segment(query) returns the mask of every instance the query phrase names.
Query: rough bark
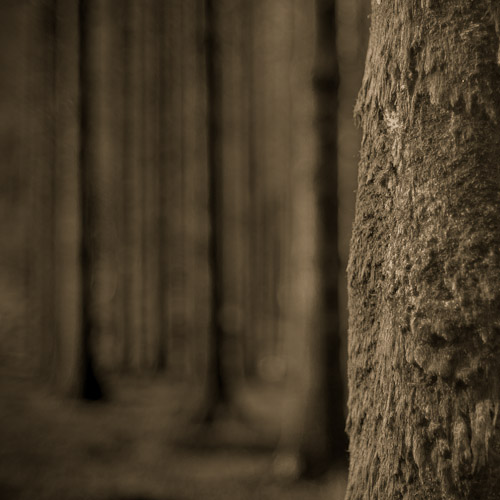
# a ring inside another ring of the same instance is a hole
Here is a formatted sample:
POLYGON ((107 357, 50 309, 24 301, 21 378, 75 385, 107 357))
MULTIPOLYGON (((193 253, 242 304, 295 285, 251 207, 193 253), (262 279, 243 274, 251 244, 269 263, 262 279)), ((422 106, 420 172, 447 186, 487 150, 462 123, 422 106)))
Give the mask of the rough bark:
POLYGON ((365 74, 357 108, 362 123, 363 135, 356 208, 348 273, 350 320, 349 347, 349 406, 350 464, 347 499, 432 499, 499 498, 500 484, 500 436, 498 431, 500 344, 500 148, 498 119, 500 115, 497 16, 487 0, 429 1, 373 0, 372 25, 365 74))

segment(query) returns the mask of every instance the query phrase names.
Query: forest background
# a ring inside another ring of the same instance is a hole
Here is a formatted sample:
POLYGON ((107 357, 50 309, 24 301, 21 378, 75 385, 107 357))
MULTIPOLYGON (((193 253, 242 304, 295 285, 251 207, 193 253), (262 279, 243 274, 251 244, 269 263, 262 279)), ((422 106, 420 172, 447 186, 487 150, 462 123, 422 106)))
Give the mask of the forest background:
POLYGON ((369 2, 341 0, 155 0, 23 1, 5 0, 0 3, 1 119, 0 213, 3 238, 0 247, 0 343, 1 405, 0 498, 303 498, 341 498, 345 480, 343 421, 324 421, 329 415, 343 413, 345 381, 341 377, 336 390, 323 386, 323 373, 344 375, 347 320, 345 269, 353 214, 360 137, 351 117, 363 70, 368 32, 369 2), (316 481, 289 482, 300 475, 316 481), (101 404, 83 404, 81 400, 103 400, 101 404), (321 331, 332 341, 322 345, 321 331))

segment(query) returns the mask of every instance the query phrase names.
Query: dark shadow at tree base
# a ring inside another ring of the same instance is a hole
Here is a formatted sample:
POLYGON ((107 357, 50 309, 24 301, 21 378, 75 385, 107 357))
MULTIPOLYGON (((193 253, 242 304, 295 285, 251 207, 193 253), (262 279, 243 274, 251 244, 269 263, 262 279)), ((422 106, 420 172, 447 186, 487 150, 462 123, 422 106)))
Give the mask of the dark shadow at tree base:
POLYGON ((326 461, 322 461, 302 459, 299 468, 299 473, 298 480, 311 481, 317 481, 326 480, 332 471, 348 469, 348 460, 346 456, 345 458, 339 458, 326 461))
POLYGON ((104 389, 102 383, 98 379, 92 366, 87 365, 82 383, 81 392, 81 398, 86 401, 91 402, 105 402, 107 399, 107 395, 104 389))

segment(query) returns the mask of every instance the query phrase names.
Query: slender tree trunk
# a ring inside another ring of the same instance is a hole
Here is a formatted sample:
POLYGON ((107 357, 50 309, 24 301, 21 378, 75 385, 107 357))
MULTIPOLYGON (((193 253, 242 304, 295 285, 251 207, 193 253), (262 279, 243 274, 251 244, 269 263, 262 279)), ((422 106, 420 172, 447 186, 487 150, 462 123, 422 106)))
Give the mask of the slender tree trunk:
POLYGON ((143 80, 142 84, 143 106, 143 119, 144 123, 142 131, 143 153, 143 177, 142 196, 143 212, 142 235, 143 277, 144 281, 142 298, 143 306, 145 344, 144 361, 145 368, 149 370, 155 369, 159 344, 159 331, 160 311, 157 298, 158 290, 158 276, 161 271, 158 267, 159 235, 159 215, 158 192, 159 168, 158 115, 159 111, 158 86, 159 77, 157 60, 158 56, 158 31, 159 3, 155 0, 149 0, 141 5, 144 11, 143 26, 143 80))
POLYGON ((228 390, 223 371, 223 355, 224 334, 221 314, 224 301, 223 292, 224 275, 222 265, 223 260, 222 249, 223 234, 221 209, 223 205, 222 180, 222 165, 221 122, 222 113, 221 100, 221 70, 218 52, 216 0, 206 0, 205 8, 206 22, 206 48, 208 141, 209 195, 209 206, 211 230, 210 238, 209 259, 211 271, 212 303, 210 323, 210 333, 207 375, 207 409, 203 419, 208 422, 212 421, 219 410, 229 402, 228 390))
POLYGON ((245 35, 244 58, 246 62, 246 105, 248 120, 248 140, 245 152, 247 157, 248 199, 248 213, 247 230, 249 234, 248 249, 248 260, 247 265, 252 273, 247 286, 247 313, 245 321, 245 374, 249 379, 257 374, 258 328, 257 318, 258 312, 259 296, 256 284, 259 280, 258 273, 258 239, 256 217, 257 207, 256 150, 256 131, 255 108, 256 101, 255 96, 256 87, 255 82, 256 78, 255 73, 255 11, 258 0, 251 2, 247 2, 244 15, 246 31, 245 35))
POLYGON ((79 215, 79 119, 79 92, 78 53, 78 2, 66 2, 57 0, 54 14, 57 20, 56 60, 54 80, 55 86, 54 126, 55 138, 55 158, 53 167, 55 172, 55 222, 54 245, 56 269, 54 271, 56 283, 54 296, 57 319, 54 333, 58 335, 57 385, 65 394, 74 394, 78 373, 77 363, 80 333, 80 299, 79 240, 80 234, 79 215))
POLYGON ((316 50, 314 74, 314 84, 316 100, 316 122, 318 149, 316 188, 318 223, 317 232, 318 276, 318 323, 312 346, 313 365, 310 392, 301 451, 303 474, 315 476, 326 472, 335 460, 346 459, 347 439, 344 429, 344 413, 343 382, 340 366, 340 339, 338 290, 339 272, 337 175, 337 119, 339 76, 336 48, 335 0, 316 0, 316 50))
POLYGON ((167 71, 170 66, 171 57, 170 53, 171 47, 166 41, 168 34, 167 29, 168 23, 167 16, 169 12, 165 2, 160 2, 158 9, 157 23, 158 37, 157 47, 158 53, 157 65, 158 85, 158 107, 159 111, 156 116, 157 120, 158 160, 157 196, 158 200, 158 222, 157 226, 158 236, 158 242, 157 265, 158 269, 157 294, 158 319, 159 323, 158 336, 158 347, 156 357, 156 370, 161 373, 167 369, 168 321, 169 305, 167 299, 167 293, 168 281, 167 277, 168 263, 167 253, 169 252, 168 243, 168 202, 167 195, 168 177, 167 172, 168 150, 163 137, 167 127, 166 113, 170 111, 167 107, 168 93, 172 91, 172 86, 167 71))
POLYGON ((242 55, 242 43, 243 31, 241 22, 248 23, 248 18, 245 11, 245 0, 217 0, 217 6, 220 13, 218 35, 220 49, 219 57, 223 62, 221 66, 220 84, 224 90, 221 106, 220 130, 222 173, 223 205, 220 210, 223 218, 224 233, 222 241, 224 260, 224 303, 222 309, 222 315, 228 350, 231 354, 227 360, 227 367, 233 375, 242 373, 242 312, 243 308, 242 299, 245 275, 244 270, 247 264, 242 252, 245 242, 245 230, 243 220, 244 191, 249 188, 245 178, 247 171, 247 151, 243 135, 245 120, 243 104, 244 80, 244 70, 248 62, 242 55))
POLYGON ((92 33, 94 17, 93 12, 95 5, 92 0, 79 0, 79 54, 80 64, 79 71, 80 93, 80 155, 79 160, 81 219, 81 252, 80 256, 81 282, 81 319, 82 323, 81 338, 81 360, 82 366, 80 395, 86 400, 99 400, 104 396, 101 385, 97 378, 94 364, 93 347, 97 325, 95 319, 95 289, 93 285, 96 269, 96 231, 95 184, 96 174, 95 170, 96 160, 97 137, 95 124, 96 112, 96 103, 94 97, 95 87, 93 78, 95 74, 95 49, 92 33))
POLYGON ((131 259, 130 208, 129 194, 131 181, 130 180, 130 127, 126 112, 131 86, 131 78, 128 64, 131 51, 132 30, 130 25, 129 0, 124 0, 122 6, 122 38, 120 55, 122 69, 121 104, 123 116, 122 125, 122 136, 121 143, 122 147, 121 194, 121 241, 122 245, 121 260, 121 308, 123 315, 123 329, 121 337, 121 369, 124 373, 130 370, 132 363, 131 359, 132 339, 132 327, 130 302, 132 294, 131 271, 131 259))
POLYGON ((123 93, 125 76, 123 51, 124 47, 124 26, 125 2, 121 0, 102 0, 99 6, 98 33, 100 49, 99 68, 100 133, 99 159, 98 170, 99 203, 101 216, 99 241, 102 248, 100 263, 99 282, 99 319, 104 334, 100 339, 100 360, 104 369, 122 369, 123 365, 125 340, 129 326, 126 320, 126 311, 124 304, 127 283, 124 279, 126 262, 125 231, 124 224, 125 216, 124 163, 123 132, 128 109, 123 93))
POLYGON ((183 154, 184 106, 183 75, 182 70, 183 56, 182 49, 184 42, 184 25, 182 13, 182 3, 178 0, 165 3, 166 13, 166 26, 165 49, 168 58, 164 69, 168 90, 165 94, 165 109, 162 114, 165 126, 162 142, 165 146, 165 165, 168 175, 168 181, 166 187, 166 207, 168 216, 166 220, 166 236, 169 252, 165 255, 166 263, 166 275, 167 287, 165 292, 168 311, 168 331, 167 346, 169 371, 175 375, 183 375, 185 370, 184 353, 184 313, 183 306, 185 301, 184 274, 184 243, 185 237, 182 200, 183 200, 183 179, 184 159, 183 154))
POLYGON ((363 133, 356 212, 348 273, 350 320, 349 357, 349 404, 350 466, 347 499, 383 498, 439 499, 498 498, 500 489, 500 434, 498 430, 500 345, 498 339, 500 315, 500 117, 498 53, 499 10, 494 2, 458 0, 453 2, 374 0, 372 4, 372 25, 364 79, 358 103, 363 133))
POLYGON ((54 111, 55 107, 55 79, 57 23, 55 12, 56 6, 54 0, 50 2, 36 2, 27 14, 29 18, 31 51, 29 55, 32 108, 33 113, 30 145, 32 166, 31 199, 33 216, 30 220, 30 241, 26 242, 29 249, 28 291, 33 320, 32 328, 39 341, 34 354, 38 357, 37 374, 46 380, 53 378, 56 359, 55 296, 54 242, 55 232, 55 192, 54 188, 55 178, 55 129, 54 111))
MULTIPOLYGON (((183 31, 181 61, 183 79, 182 84, 183 107, 182 134, 183 209, 184 257, 184 288, 185 292, 184 325, 186 363, 189 379, 195 383, 206 378, 205 365, 207 358, 207 344, 211 302, 210 271, 208 262, 210 226, 209 199, 208 133, 206 119, 199 119, 207 116, 207 105, 206 68, 207 58, 205 40, 205 3, 198 0, 190 0, 182 3, 182 19, 183 31)), ((221 3, 217 1, 217 8, 221 10, 221 3)))
POLYGON ((46 13, 45 23, 49 31, 48 38, 50 45, 46 52, 47 60, 46 73, 48 77, 49 89, 47 96, 47 114, 46 133, 48 149, 45 159, 49 171, 46 175, 46 198, 42 200, 47 216, 47 226, 48 230, 44 231, 48 261, 43 280, 45 287, 43 300, 44 304, 44 320, 43 329, 45 341, 42 349, 48 357, 44 360, 46 364, 42 370, 50 377, 50 381, 54 382, 57 375, 57 368, 59 360, 59 342, 60 328, 56 302, 57 298, 57 278, 59 269, 56 265, 57 250, 56 245, 57 193, 56 189, 58 172, 56 167, 57 161, 57 126, 56 113, 58 96, 56 86, 57 82, 58 64, 57 44, 60 26, 56 12, 58 0, 52 0, 49 9, 46 13))
POLYGON ((76 366, 80 325, 79 296, 80 292, 79 251, 78 150, 79 146, 78 67, 78 3, 53 0, 49 2, 35 2, 23 5, 25 20, 24 30, 25 48, 27 52, 25 84, 26 125, 24 151, 27 174, 29 218, 26 222, 27 281, 28 309, 26 317, 31 326, 24 347, 31 357, 34 353, 39 362, 39 376, 50 382, 53 387, 66 393, 73 393, 78 370, 76 366))
POLYGON ((141 39, 143 11, 135 0, 124 0, 123 62, 124 67, 123 92, 125 115, 123 126, 123 227, 124 249, 123 278, 124 282, 123 303, 125 320, 124 325, 123 357, 122 364, 123 370, 140 369, 143 349, 144 323, 142 297, 143 291, 142 230, 142 159, 141 154, 142 140, 141 61, 141 39))

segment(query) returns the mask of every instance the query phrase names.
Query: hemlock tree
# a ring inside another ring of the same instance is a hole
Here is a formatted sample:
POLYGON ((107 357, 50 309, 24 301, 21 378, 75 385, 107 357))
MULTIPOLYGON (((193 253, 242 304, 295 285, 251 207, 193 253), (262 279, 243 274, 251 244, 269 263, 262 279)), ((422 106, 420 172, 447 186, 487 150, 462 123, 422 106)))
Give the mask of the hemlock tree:
POLYGON ((348 272, 350 320, 349 357, 349 403, 350 465, 347 499, 492 499, 500 496, 500 435, 498 431, 500 352, 500 74, 498 55, 499 3, 485 0, 424 1, 373 0, 372 5, 372 26, 364 79, 358 103, 363 132, 356 211, 348 272))

